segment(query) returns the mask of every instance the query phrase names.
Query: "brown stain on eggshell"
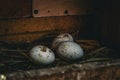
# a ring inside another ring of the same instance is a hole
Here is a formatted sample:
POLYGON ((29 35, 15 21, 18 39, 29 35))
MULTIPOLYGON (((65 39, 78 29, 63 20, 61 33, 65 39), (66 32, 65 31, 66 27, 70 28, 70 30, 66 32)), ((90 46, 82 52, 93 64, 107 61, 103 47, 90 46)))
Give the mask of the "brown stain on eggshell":
POLYGON ((64 36, 66 38, 68 38, 68 40, 71 40, 69 34, 66 33, 64 36))
POLYGON ((66 48, 68 46, 65 44, 61 47, 66 48))
POLYGON ((68 34, 65 34, 64 37, 69 37, 68 34))
POLYGON ((46 52, 47 50, 47 48, 43 46, 42 48, 41 46, 41 51, 46 52))

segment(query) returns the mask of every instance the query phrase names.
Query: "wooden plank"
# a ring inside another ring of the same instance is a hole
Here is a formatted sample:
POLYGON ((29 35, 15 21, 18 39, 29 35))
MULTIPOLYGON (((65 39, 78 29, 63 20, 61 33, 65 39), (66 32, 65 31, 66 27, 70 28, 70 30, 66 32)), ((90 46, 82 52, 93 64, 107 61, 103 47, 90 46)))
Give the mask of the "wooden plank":
POLYGON ((9 18, 17 18, 26 17, 30 17, 32 12, 31 7, 31 0, 1 0, 0 3, 0 19, 9 18))
POLYGON ((88 14, 92 12, 92 0, 33 0, 33 15, 34 17, 38 17, 53 16, 58 16, 73 15, 83 15, 88 14))
POLYGON ((0 31, 0 35, 7 35, 20 33, 29 32, 44 31, 56 30, 65 29, 67 30, 68 28, 71 29, 73 28, 74 24, 76 24, 76 27, 79 26, 79 20, 80 22, 82 18, 85 18, 81 16, 80 18, 80 15, 77 19, 77 16, 68 16, 66 17, 59 17, 43 18, 33 18, 21 19, 5 20, 1 20, 0 23, 0 29, 1 27, 0 31))
MULTIPOLYGON (((79 36, 90 36, 91 30, 87 31, 89 30, 87 29, 90 24, 87 23, 88 20, 91 15, 85 16, 71 16, 57 17, 53 17, 37 18, 33 18, 19 19, 5 20, 1 20, 0 23, 0 40, 4 41, 8 41, 21 42, 32 41, 38 38, 39 38, 44 35, 47 34, 52 31, 52 32, 56 31, 61 32, 63 31, 68 32, 73 32, 79 30, 79 36)), ((91 28, 92 30, 92 27, 91 28)))
POLYGON ((43 69, 33 70, 25 71, 21 71, 8 74, 5 74, 6 77, 10 80, 66 80, 64 79, 69 80, 82 80, 80 79, 85 80, 90 80, 88 79, 94 80, 98 79, 103 80, 115 80, 120 79, 120 69, 119 65, 120 67, 120 63, 119 60, 120 62, 119 58, 118 60, 109 61, 99 62, 95 62, 80 64, 73 64, 65 66, 51 68, 43 69), (99 77, 96 77, 97 76, 99 77))

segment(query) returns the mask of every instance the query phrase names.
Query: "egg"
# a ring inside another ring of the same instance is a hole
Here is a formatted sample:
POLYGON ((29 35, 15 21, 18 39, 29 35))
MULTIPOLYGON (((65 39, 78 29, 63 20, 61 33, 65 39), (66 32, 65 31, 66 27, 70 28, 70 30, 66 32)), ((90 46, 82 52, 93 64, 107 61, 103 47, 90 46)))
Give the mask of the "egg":
POLYGON ((67 41, 73 41, 73 37, 68 33, 62 33, 60 34, 53 40, 52 45, 52 49, 54 49, 55 50, 58 45, 62 42, 67 41))
POLYGON ((47 47, 42 45, 38 45, 38 46, 33 47, 30 52, 30 56, 35 63, 40 64, 48 64, 52 63, 55 59, 55 56, 52 50, 47 47))
POLYGON ((83 55, 84 54, 83 49, 79 46, 81 45, 76 44, 78 43, 67 41, 60 43, 58 47, 57 46, 57 51, 58 57, 59 55, 62 59, 67 60, 75 60, 80 59, 83 55))

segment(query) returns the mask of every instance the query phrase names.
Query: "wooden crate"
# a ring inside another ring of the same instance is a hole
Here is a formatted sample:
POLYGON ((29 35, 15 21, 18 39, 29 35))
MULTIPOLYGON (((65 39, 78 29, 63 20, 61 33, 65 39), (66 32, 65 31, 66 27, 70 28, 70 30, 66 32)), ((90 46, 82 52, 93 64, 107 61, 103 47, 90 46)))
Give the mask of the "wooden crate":
MULTIPOLYGON (((81 7, 81 9, 83 14, 77 15, 72 15, 56 16, 36 18, 32 17, 32 1, 30 0, 20 0, 22 1, 14 0, 12 1, 6 0, 2 2, 1 1, 0 10, 1 10, 0 15, 0 42, 4 42, 0 44, 0 46, 8 46, 11 48, 9 49, 22 47, 23 50, 27 45, 27 47, 31 45, 31 44, 35 44, 33 46, 37 44, 42 44, 44 40, 40 40, 43 38, 49 36, 54 36, 60 33, 64 32, 68 32, 73 35, 74 39, 75 38, 76 42, 84 38, 83 42, 87 40, 88 43, 85 45, 80 44, 85 51, 89 50, 89 49, 94 53, 94 50, 98 49, 98 47, 93 47, 89 46, 88 44, 90 44, 94 46, 94 41, 89 43, 89 40, 93 39, 101 42, 100 45, 105 45, 111 47, 112 49, 119 49, 120 43, 120 39, 119 32, 120 28, 119 27, 119 13, 117 9, 116 11, 116 7, 118 10, 117 2, 116 2, 112 0, 105 0, 107 1, 102 0, 98 2, 94 0, 93 1, 91 6, 85 7, 87 8, 81 7), (6 7, 2 4, 5 3, 6 7), (16 44, 20 44, 17 47, 16 44), (110 5, 112 4, 113 6, 110 5)), ((51 67, 48 66, 43 69, 44 68, 36 68, 28 70, 22 71, 7 72, 0 76, 4 76, 9 80, 97 80, 119 80, 120 78, 120 60, 118 59, 113 59, 111 60, 103 61, 99 62, 99 60, 94 62, 82 63, 75 63, 69 64, 62 66, 57 66, 51 67)), ((111 53, 116 57, 114 58, 119 57, 119 52, 116 54, 116 50, 115 51, 114 53, 111 53)), ((9 55, 13 53, 17 54, 14 51, 9 53, 9 55)), ((86 0, 85 1, 86 3, 89 4, 86 0)), ((48 39, 48 43, 52 43, 49 41, 48 39)), ((103 47, 104 46, 100 46, 99 48, 103 47)), ((94 54, 92 54, 93 57, 95 55, 94 54)), ((0 50, 0 54, 2 53, 0 50)), ((101 54, 104 53, 103 51, 101 54)))

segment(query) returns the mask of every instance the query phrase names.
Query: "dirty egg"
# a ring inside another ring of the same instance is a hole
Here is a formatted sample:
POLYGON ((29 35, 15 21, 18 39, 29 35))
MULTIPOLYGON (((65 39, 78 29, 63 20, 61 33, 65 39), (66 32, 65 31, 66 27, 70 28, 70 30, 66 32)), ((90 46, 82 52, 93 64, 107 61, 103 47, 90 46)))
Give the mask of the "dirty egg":
POLYGON ((53 40, 52 45, 52 49, 54 49, 55 50, 58 45, 62 42, 67 41, 73 41, 73 37, 68 33, 62 33, 60 34, 53 40))
POLYGON ((62 58, 65 60, 74 60, 79 59, 83 56, 84 52, 83 54, 83 49, 79 46, 81 45, 76 44, 78 43, 67 41, 60 43, 57 49, 57 54, 62 58))
POLYGON ((55 56, 52 50, 45 46, 39 45, 34 47, 33 47, 30 52, 30 56, 35 63, 42 64, 48 64, 52 63, 55 59, 55 56))

